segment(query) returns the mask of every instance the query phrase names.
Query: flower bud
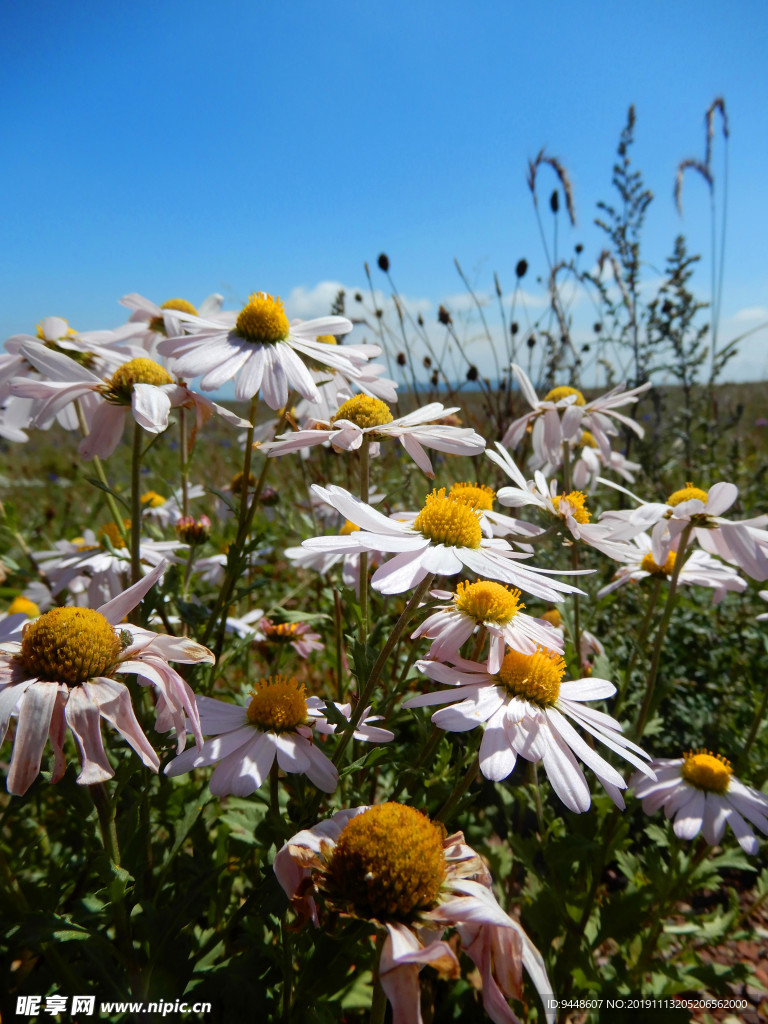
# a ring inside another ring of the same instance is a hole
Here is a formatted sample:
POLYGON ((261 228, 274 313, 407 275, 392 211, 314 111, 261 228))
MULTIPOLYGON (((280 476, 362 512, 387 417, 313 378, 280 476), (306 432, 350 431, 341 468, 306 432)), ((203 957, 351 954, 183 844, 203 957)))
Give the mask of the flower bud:
POLYGON ((180 517, 176 524, 176 532, 180 539, 186 543, 193 545, 203 543, 210 537, 211 522, 208 516, 203 515, 197 520, 190 515, 180 517))

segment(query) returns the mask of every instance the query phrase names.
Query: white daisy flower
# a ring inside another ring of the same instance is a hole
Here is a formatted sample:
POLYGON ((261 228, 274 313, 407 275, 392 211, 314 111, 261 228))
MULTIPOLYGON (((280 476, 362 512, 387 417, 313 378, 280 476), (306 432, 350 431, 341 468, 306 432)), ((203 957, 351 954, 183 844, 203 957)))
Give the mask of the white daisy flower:
POLYGON ((254 293, 240 313, 208 319, 181 312, 176 314, 188 334, 168 338, 157 346, 163 355, 176 359, 179 371, 194 377, 202 375, 201 388, 213 391, 234 378, 236 398, 241 401, 248 400, 260 392, 271 409, 284 408, 291 388, 309 400, 317 400, 319 393, 311 372, 300 357, 309 357, 321 365, 339 370, 351 379, 372 358, 380 354, 380 348, 371 345, 337 346, 317 341, 318 336, 347 334, 352 328, 352 322, 343 317, 331 316, 290 324, 280 300, 263 293, 254 293))
POLYGON ((236 427, 248 426, 248 422, 202 396, 196 395, 184 385, 176 384, 168 371, 153 360, 143 357, 132 359, 119 366, 110 377, 104 379, 64 356, 31 343, 20 348, 24 357, 49 379, 14 378, 9 385, 12 394, 37 400, 35 423, 40 425, 51 421, 54 415, 77 400, 90 399, 92 404, 82 407, 89 433, 79 444, 79 454, 87 460, 97 456, 104 458, 113 453, 123 435, 127 413, 131 410, 134 420, 147 432, 158 434, 167 428, 171 407, 194 408, 199 426, 215 412, 236 427))
MULTIPOLYGON (((53 549, 34 553, 35 560, 51 585, 51 592, 55 595, 67 588, 72 596, 86 594, 90 607, 97 606, 121 593, 130 574, 130 554, 115 523, 106 523, 96 533, 90 529, 84 530, 83 535, 70 541, 64 540, 54 542, 53 549)), ((152 541, 141 537, 140 557, 143 565, 153 567, 164 561, 180 562, 188 551, 188 547, 177 540, 165 541, 152 541)))
POLYGON ((256 791, 267 778, 276 758, 278 767, 285 772, 305 774, 318 789, 331 794, 339 781, 337 769, 312 741, 314 726, 327 723, 323 715, 324 702, 318 697, 306 697, 304 685, 292 677, 276 676, 262 679, 254 690, 249 704, 244 707, 205 697, 198 698, 202 733, 208 737, 200 750, 190 748, 171 761, 164 770, 168 776, 178 776, 199 767, 217 764, 210 779, 210 790, 216 797, 229 794, 244 797, 256 791))
POLYGON ((427 496, 424 508, 419 513, 398 513, 396 518, 388 518, 344 489, 333 485, 325 489, 312 484, 313 491, 360 529, 345 536, 309 538, 301 545, 309 550, 344 554, 351 551, 378 551, 394 553, 393 557, 378 568, 371 579, 372 587, 386 594, 402 593, 418 585, 428 574, 455 575, 465 569, 484 577, 508 583, 545 600, 560 601, 563 593, 582 593, 578 588, 563 582, 544 579, 552 571, 522 564, 519 560, 529 556, 514 551, 505 540, 483 536, 480 512, 461 500, 447 496, 444 487, 427 496))
POLYGON ((523 395, 531 407, 531 411, 513 422, 502 437, 502 444, 513 449, 520 443, 528 428, 532 426, 532 445, 535 456, 542 464, 547 462, 559 467, 562 459, 562 445, 579 437, 583 429, 589 430, 607 459, 611 446, 610 438, 619 433, 611 420, 616 420, 642 437, 645 430, 635 421, 616 411, 621 406, 636 402, 640 394, 651 386, 650 382, 624 392, 620 385, 589 403, 578 389, 567 386, 555 387, 540 401, 531 382, 520 366, 512 364, 511 368, 523 395))
POLYGON ((430 659, 449 662, 459 655, 461 647, 478 629, 486 628, 489 637, 488 672, 498 672, 502 663, 506 645, 525 654, 534 654, 538 646, 562 651, 563 641, 562 632, 546 621, 523 613, 524 604, 520 600, 520 591, 492 581, 480 580, 475 582, 459 582, 455 593, 437 590, 431 591, 431 597, 451 603, 436 608, 412 634, 412 640, 424 635, 433 640, 429 653, 430 659))
POLYGON ((4 643, 0 652, 0 743, 5 736, 11 716, 18 718, 7 783, 8 792, 22 796, 39 774, 44 746, 50 740, 55 759, 52 782, 60 781, 66 766, 64 746, 67 729, 72 732, 79 748, 83 765, 77 783, 89 785, 111 778, 114 773, 104 749, 100 726, 102 718, 118 731, 148 767, 157 772, 160 761, 135 716, 128 687, 114 677, 118 674, 135 675, 141 685, 154 687, 157 694, 157 729, 163 731, 174 726, 182 750, 188 723, 199 743, 203 743, 194 694, 186 682, 171 668, 169 661, 196 663, 214 660, 210 651, 190 639, 165 636, 122 621, 160 578, 165 565, 160 565, 141 581, 97 610, 80 607, 54 608, 25 625, 20 642, 4 643))
POLYGON ((566 661, 556 651, 541 649, 531 656, 512 650, 507 653, 497 674, 489 672, 486 665, 458 658, 451 666, 435 661, 418 661, 416 666, 430 678, 451 685, 451 689, 419 695, 404 702, 409 708, 443 704, 453 704, 432 714, 432 722, 441 729, 463 732, 485 725, 479 753, 481 774, 493 781, 502 781, 513 771, 518 754, 531 762, 541 762, 555 793, 574 812, 588 811, 591 803, 590 789, 574 754, 590 767, 616 804, 623 809, 624 803, 620 790, 627 787, 620 773, 591 747, 570 724, 569 718, 647 775, 653 774, 640 759, 649 755, 621 734, 621 725, 605 713, 583 706, 585 701, 610 697, 617 691, 610 681, 593 677, 563 682, 566 661))
MULTIPOLYGON (((677 543, 661 544, 644 533, 627 543, 623 554, 614 556, 624 563, 615 573, 612 581, 597 592, 596 596, 598 600, 622 586, 648 577, 669 579, 674 571, 677 543)), ((706 587, 714 590, 713 603, 718 604, 728 591, 742 593, 748 584, 729 566, 703 550, 697 549, 690 553, 678 575, 678 583, 706 587)))
POLYGON ((341 404, 328 423, 316 420, 311 428, 284 435, 261 448, 271 456, 277 456, 328 442, 337 450, 351 451, 358 450, 365 439, 380 441, 387 438, 397 439, 420 468, 431 480, 435 473, 423 447, 458 455, 477 455, 485 449, 485 440, 471 428, 460 428, 434 422, 458 411, 458 407, 446 408, 440 403, 432 403, 395 420, 387 403, 366 395, 358 395, 341 404))
MULTIPOLYGON (((383 720, 383 716, 369 714, 372 709, 369 705, 364 711, 352 735, 356 739, 363 742, 376 743, 384 743, 391 742, 394 738, 394 732, 372 724, 383 720)), ((318 733, 332 735, 337 731, 337 725, 326 721, 324 725, 319 720, 315 728, 318 733)), ((352 706, 350 702, 345 703, 333 702, 334 706, 344 717, 349 723, 352 713, 352 706)))
MULTIPOLYGON (((330 818, 291 837, 274 858, 274 871, 302 924, 310 920, 319 928, 321 911, 367 921, 385 934, 378 972, 396 1024, 421 1024, 419 973, 427 963, 449 975, 458 976, 460 970, 455 947, 441 938, 448 927, 456 929, 464 950, 480 971, 484 1009, 497 1024, 521 1024, 506 1000, 522 996, 522 967, 526 970, 543 1000, 551 991, 543 959, 519 924, 503 911, 493 894, 491 877, 481 857, 465 841, 461 832, 446 837, 444 830, 416 809, 395 802, 338 811, 330 818)), ((554 1024, 554 1013, 547 1008, 544 1019, 554 1024)))
POLYGON ((741 521, 731 521, 722 517, 722 513, 731 507, 738 497, 738 488, 732 483, 720 481, 705 491, 690 483, 670 495, 665 503, 646 502, 621 486, 601 478, 602 482, 627 495, 639 503, 639 507, 631 510, 606 511, 601 516, 600 523, 607 525, 613 538, 617 540, 630 540, 652 526, 652 539, 657 546, 676 539, 688 525, 692 526, 691 537, 706 551, 736 565, 754 579, 761 581, 768 578, 768 516, 764 515, 741 521))
POLYGON ((768 797, 745 785, 735 777, 729 761, 721 755, 703 750, 687 752, 682 758, 653 760, 650 766, 656 773, 655 781, 635 775, 630 781, 645 813, 652 814, 663 807, 667 818, 674 819, 673 830, 680 839, 692 840, 701 832, 707 843, 717 846, 722 840, 726 825, 730 825, 742 849, 749 854, 756 854, 760 844, 749 823, 768 836, 768 797))
POLYGON ((557 481, 553 478, 548 485, 542 471, 536 470, 533 481, 527 481, 507 451, 500 444, 496 443, 497 452, 487 450, 487 456, 515 482, 515 487, 503 487, 495 493, 499 503, 508 507, 518 508, 530 505, 537 507, 551 517, 559 520, 575 540, 579 540, 611 557, 617 557, 623 550, 615 544, 611 531, 607 526, 590 522, 591 514, 586 503, 586 494, 577 490, 557 495, 557 481))
POLYGON ((215 293, 205 298, 198 308, 185 299, 173 298, 159 305, 137 293, 130 293, 119 300, 120 304, 132 311, 127 324, 120 331, 121 337, 127 338, 141 345, 153 359, 157 359, 157 343, 169 336, 174 336, 183 333, 181 325, 175 317, 176 311, 209 319, 215 318, 220 311, 224 300, 222 295, 215 293))

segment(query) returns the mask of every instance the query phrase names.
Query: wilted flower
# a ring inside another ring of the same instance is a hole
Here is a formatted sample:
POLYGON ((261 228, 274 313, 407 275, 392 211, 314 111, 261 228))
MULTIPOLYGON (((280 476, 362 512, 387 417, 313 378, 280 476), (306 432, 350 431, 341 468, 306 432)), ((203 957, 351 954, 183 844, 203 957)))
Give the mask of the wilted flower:
MULTIPOLYGON (((524 966, 541 996, 552 994, 542 957, 518 923, 501 909, 491 889, 492 878, 480 857, 465 841, 461 831, 447 837, 444 829, 413 808, 395 803, 337 811, 331 818, 294 835, 276 855, 273 870, 301 919, 321 923, 320 910, 366 921, 386 932, 378 968, 381 984, 393 1010, 393 1024, 421 1024, 419 972, 426 963, 456 977, 461 969, 453 946, 441 938, 447 928, 456 928, 463 949, 481 971, 484 1009, 497 1024, 519 1024, 506 999, 520 997, 524 966)), ((553 1012, 546 1010, 546 1021, 555 1021, 553 1012)))

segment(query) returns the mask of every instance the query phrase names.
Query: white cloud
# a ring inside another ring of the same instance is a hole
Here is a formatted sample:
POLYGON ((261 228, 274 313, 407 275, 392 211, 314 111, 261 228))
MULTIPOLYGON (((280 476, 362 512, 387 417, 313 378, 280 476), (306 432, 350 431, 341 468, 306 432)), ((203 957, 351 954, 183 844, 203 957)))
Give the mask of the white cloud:
POLYGON ((743 323, 750 323, 762 321, 768 321, 768 308, 761 306, 744 307, 733 315, 733 320, 743 323))

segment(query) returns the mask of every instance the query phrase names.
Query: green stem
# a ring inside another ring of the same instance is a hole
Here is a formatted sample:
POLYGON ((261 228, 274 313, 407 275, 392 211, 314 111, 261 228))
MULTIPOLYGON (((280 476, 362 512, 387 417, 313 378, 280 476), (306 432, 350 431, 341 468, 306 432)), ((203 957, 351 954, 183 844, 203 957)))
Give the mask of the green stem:
POLYGON ((663 616, 657 630, 644 699, 633 731, 635 740, 639 741, 643 733, 649 714, 659 668, 662 648, 674 606, 679 575, 684 563, 686 550, 693 527, 693 522, 688 522, 682 532, 676 556, 663 616))
MULTIPOLYGON (((94 454, 92 461, 98 477, 104 488, 103 492, 115 524, 126 547, 130 546, 128 532, 124 523, 124 516, 118 509, 102 464, 100 458, 94 454)), ((81 432, 84 438, 90 434, 79 401, 75 400, 74 404, 81 432)))
POLYGON ((188 504, 189 500, 188 493, 189 460, 188 443, 186 425, 185 408, 182 406, 179 411, 180 451, 181 484, 182 492, 182 500, 181 507, 183 516, 188 516, 188 504))
POLYGON ((141 465, 142 429, 138 423, 134 422, 131 471, 131 585, 137 583, 141 578, 141 556, 140 552, 141 542, 141 479, 140 475, 141 465))
POLYGON ((634 667, 649 630, 657 604, 663 580, 663 576, 656 576, 653 587, 648 600, 648 605, 635 641, 631 657, 625 670, 623 682, 612 710, 612 716, 618 719, 618 713, 626 697, 634 667))
POLYGON ((410 619, 416 611, 423 597, 427 592, 434 578, 433 574, 428 574, 417 587, 395 625, 373 666, 370 675, 353 711, 350 720, 341 737, 332 762, 338 765, 364 710, 369 704, 386 662, 410 619))
MULTIPOLYGON (((368 572, 369 556, 367 550, 360 553, 359 576, 359 584, 361 619, 361 639, 364 646, 367 642, 370 626, 369 619, 369 609, 368 572)), ((367 503, 369 499, 369 450, 370 442, 368 436, 364 434, 360 450, 360 496, 362 501, 367 503)))
POLYGON ((750 751, 758 733, 768 707, 768 680, 765 687, 760 705, 753 718, 752 724, 747 738, 738 758, 737 764, 738 768, 738 773, 741 774, 741 770, 748 764, 750 751))
POLYGON ((479 753, 474 758, 464 776, 456 785, 445 802, 433 817, 433 820, 445 821, 448 820, 459 803, 474 782, 480 770, 479 753))
POLYGON ((270 770, 269 777, 270 801, 270 808, 273 814, 280 817, 279 798, 279 769, 276 758, 270 770))

